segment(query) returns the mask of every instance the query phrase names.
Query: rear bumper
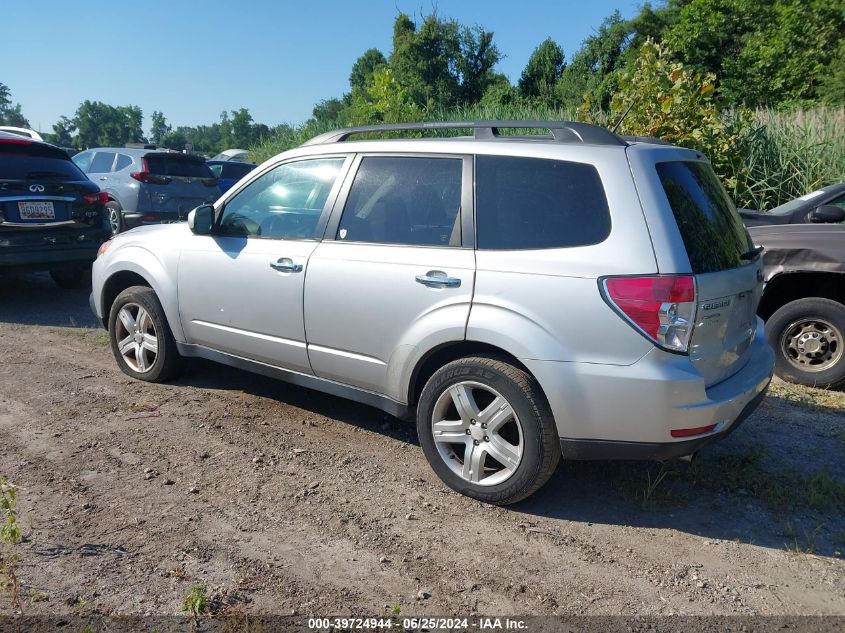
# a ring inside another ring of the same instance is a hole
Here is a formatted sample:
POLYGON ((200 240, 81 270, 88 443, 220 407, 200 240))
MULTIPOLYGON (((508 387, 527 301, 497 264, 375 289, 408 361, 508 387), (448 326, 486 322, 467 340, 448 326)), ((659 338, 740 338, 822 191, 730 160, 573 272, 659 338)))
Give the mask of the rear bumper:
POLYGON ((709 443, 727 435, 755 410, 764 396, 772 377, 775 356, 764 338, 762 324, 758 322, 758 330, 745 366, 732 376, 718 384, 707 387, 687 357, 655 349, 630 366, 616 366, 581 363, 553 363, 542 361, 523 361, 544 389, 554 414, 564 458, 575 459, 664 459, 689 455, 709 443), (714 424, 715 428, 708 433, 690 438, 674 439, 670 430, 704 427, 714 424))
POLYGON ((69 265, 90 265, 95 259, 100 242, 87 243, 84 247, 54 247, 39 249, 11 249, 7 250, 0 247, 0 269, 9 269, 27 271, 49 270, 55 268, 59 268, 69 265))

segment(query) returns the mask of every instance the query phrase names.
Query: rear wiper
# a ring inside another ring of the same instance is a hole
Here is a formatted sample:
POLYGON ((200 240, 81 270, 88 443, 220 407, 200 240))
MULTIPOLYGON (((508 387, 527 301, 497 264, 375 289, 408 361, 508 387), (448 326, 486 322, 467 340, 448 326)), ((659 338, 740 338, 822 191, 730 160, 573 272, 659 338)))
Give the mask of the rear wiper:
POLYGON ((740 259, 748 261, 752 261, 756 259, 764 250, 764 246, 756 246, 744 254, 740 255, 740 259))

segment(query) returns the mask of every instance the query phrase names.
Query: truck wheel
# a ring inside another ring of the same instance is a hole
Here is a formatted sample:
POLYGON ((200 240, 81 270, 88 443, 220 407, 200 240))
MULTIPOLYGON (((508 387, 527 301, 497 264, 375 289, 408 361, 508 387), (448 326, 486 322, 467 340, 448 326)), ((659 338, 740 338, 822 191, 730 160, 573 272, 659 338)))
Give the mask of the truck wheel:
POLYGON ((421 446, 435 473, 453 490, 484 502, 503 505, 519 501, 533 494, 552 476, 560 458, 560 444, 553 417, 545 397, 535 379, 521 369, 493 356, 466 357, 449 363, 436 372, 424 387, 417 407, 417 427, 421 446))
POLYGON ((768 320, 765 327, 766 337, 776 353, 775 373, 785 380, 808 386, 827 388, 845 384, 845 309, 845 305, 825 298, 809 297, 790 302, 778 309, 768 320))

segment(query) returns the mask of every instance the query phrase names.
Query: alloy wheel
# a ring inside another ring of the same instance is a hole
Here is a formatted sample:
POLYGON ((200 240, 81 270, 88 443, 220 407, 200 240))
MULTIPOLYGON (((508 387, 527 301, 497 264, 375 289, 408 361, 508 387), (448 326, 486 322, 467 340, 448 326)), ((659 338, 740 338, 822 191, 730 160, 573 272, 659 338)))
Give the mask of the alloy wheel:
POLYGON ((431 424, 432 434, 439 454, 450 469, 464 480, 482 486, 491 486, 504 482, 515 473, 522 460, 524 446, 522 426, 511 404, 500 394, 489 386, 474 381, 464 381, 450 386, 440 395, 433 409, 431 424))
POLYGON ((129 367, 136 372, 144 373, 150 370, 154 364, 158 354, 158 335, 152 318, 144 307, 136 303, 126 303, 120 308, 115 325, 115 335, 119 352, 129 367))

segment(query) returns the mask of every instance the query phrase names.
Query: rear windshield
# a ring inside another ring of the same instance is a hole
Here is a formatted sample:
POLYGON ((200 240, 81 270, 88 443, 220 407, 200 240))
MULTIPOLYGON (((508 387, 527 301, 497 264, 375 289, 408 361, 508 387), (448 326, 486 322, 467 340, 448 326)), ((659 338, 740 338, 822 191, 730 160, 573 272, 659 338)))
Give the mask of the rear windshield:
POLYGON ((159 155, 146 155, 145 159, 149 173, 156 175, 181 177, 202 178, 213 178, 214 176, 208 166, 200 159, 193 159, 176 154, 172 155, 159 155))
POLYGON ((731 200, 707 163, 687 161, 658 162, 656 168, 682 237, 691 264, 692 272, 697 274, 722 271, 740 266, 744 263, 740 256, 750 250, 744 226, 731 200))
POLYGON ((6 144, 0 143, 0 180, 62 180, 83 181, 88 179, 63 151, 52 147, 35 144, 6 144))
POLYGON ((603 242, 610 234, 611 222, 606 196, 599 175, 594 166, 573 162, 532 158, 497 156, 476 156, 476 228, 478 248, 495 250, 556 248, 584 246, 603 242))
POLYGON ((241 163, 228 163, 223 165, 222 166, 222 171, 221 176, 225 178, 230 178, 239 179, 251 171, 254 167, 253 165, 241 163))

